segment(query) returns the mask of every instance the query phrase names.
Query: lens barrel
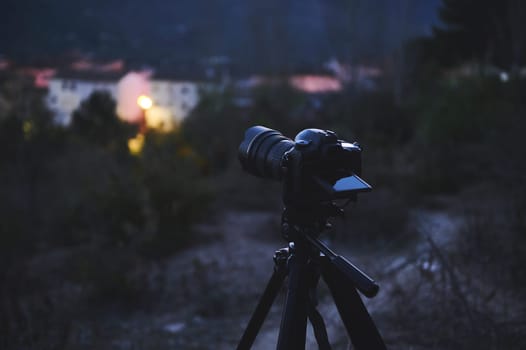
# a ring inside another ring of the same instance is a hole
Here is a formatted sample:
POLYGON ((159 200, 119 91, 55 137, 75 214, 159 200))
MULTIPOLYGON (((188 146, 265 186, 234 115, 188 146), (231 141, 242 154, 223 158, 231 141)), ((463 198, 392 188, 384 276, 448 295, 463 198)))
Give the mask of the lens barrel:
POLYGON ((294 142, 290 139, 284 136, 278 131, 261 126, 255 126, 248 129, 245 133, 245 137, 239 148, 239 158, 244 170, 254 175, 265 178, 269 178, 277 180, 282 180, 284 173, 281 164, 284 154, 294 147, 294 142))

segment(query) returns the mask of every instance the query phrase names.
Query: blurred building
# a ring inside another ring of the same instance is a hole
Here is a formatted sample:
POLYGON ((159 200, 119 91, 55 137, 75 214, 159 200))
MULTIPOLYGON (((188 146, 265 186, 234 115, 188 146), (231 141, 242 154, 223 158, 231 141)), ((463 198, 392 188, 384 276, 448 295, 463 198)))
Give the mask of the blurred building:
POLYGON ((117 104, 117 114, 124 120, 131 122, 140 122, 145 119, 147 125, 154 128, 170 129, 179 124, 192 110, 199 102, 201 89, 208 85, 202 80, 157 74, 149 71, 133 71, 125 74, 112 71, 97 71, 78 69, 59 73, 49 81, 48 105, 54 114, 56 122, 63 125, 68 125, 71 121, 72 114, 94 91, 106 91, 114 98, 117 104), (147 110, 137 104, 139 96, 146 96, 152 101, 152 105, 147 110))
POLYGON ((10 62, 7 58, 0 54, 0 71, 3 70, 7 70, 10 66, 10 62))
POLYGON ((121 76, 111 74, 96 74, 92 72, 85 72, 69 71, 59 73, 49 81, 47 101, 48 106, 53 113, 57 123, 63 125, 68 125, 71 121, 72 112, 80 106, 81 102, 87 99, 94 91, 105 91, 115 98, 117 95, 117 83, 121 76))
POLYGON ((289 78, 289 85, 300 91, 311 94, 319 94, 339 92, 343 89, 343 85, 340 80, 335 77, 328 75, 303 74, 301 75, 294 75, 289 78))
POLYGON ((199 104, 201 89, 207 88, 207 84, 201 81, 191 80, 169 80, 169 77, 163 78, 159 77, 150 81, 150 95, 153 101, 153 108, 149 111, 151 115, 149 121, 153 127, 156 120, 161 120, 163 114, 169 114, 176 126, 199 104), (155 118, 154 112, 160 114, 155 118))

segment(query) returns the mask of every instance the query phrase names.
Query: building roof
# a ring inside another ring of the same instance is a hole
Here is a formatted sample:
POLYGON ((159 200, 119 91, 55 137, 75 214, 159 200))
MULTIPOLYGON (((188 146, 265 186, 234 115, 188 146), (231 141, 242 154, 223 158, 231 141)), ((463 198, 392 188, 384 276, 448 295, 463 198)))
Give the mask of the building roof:
POLYGON ((127 71, 123 72, 100 72, 86 71, 66 70, 62 70, 57 73, 53 79, 72 80, 80 80, 98 82, 115 82, 119 81, 122 77, 128 73, 127 71))
MULTIPOLYGON (((121 72, 110 72, 86 71, 70 70, 60 70, 55 76, 54 79, 63 79, 80 80, 98 82, 116 82, 129 73, 134 70, 128 70, 121 72)), ((202 73, 194 71, 186 71, 178 69, 179 70, 153 70, 150 79, 153 80, 178 81, 207 82, 215 81, 215 79, 207 78, 204 72, 202 73)), ((221 76, 220 74, 216 74, 219 79, 221 76)))

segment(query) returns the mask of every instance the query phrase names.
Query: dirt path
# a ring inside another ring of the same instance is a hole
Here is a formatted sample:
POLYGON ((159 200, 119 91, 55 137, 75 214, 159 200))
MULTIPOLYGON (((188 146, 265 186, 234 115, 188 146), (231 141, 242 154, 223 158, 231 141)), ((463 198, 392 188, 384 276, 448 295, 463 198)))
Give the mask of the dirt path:
MULTIPOLYGON (((155 336, 159 342, 177 349, 234 349, 272 271, 272 253, 285 244, 279 239, 279 213, 229 211, 220 220, 200 227, 201 234, 217 238, 209 243, 185 251, 171 259, 164 268, 166 290, 160 303, 166 311, 157 313, 152 322, 153 331, 148 336, 155 336)), ((418 259, 426 249, 426 242, 422 239, 403 255, 386 250, 373 253, 361 254, 342 247, 336 247, 340 254, 350 257, 359 266, 367 266, 366 270, 381 283, 381 292, 376 298, 364 301, 374 317, 390 307, 389 297, 401 285, 408 285, 416 278, 425 261, 418 259)), ((428 232, 438 244, 445 245, 453 236, 459 222, 447 213, 419 210, 412 213, 412 225, 420 227, 422 232, 428 232)), ((337 343, 336 348, 346 348, 345 334, 336 309, 326 289, 320 289, 320 309, 326 321, 329 337, 337 343)), ((258 350, 275 349, 284 294, 276 302, 257 339, 253 349, 258 350)), ((310 327, 308 332, 307 349, 317 349, 310 327)))
MULTIPOLYGON (((158 300, 153 302, 155 306, 142 312, 135 311, 128 315, 117 314, 99 319, 96 324, 72 324, 72 333, 86 338, 86 347, 82 347, 83 340, 79 338, 70 342, 78 345, 77 349, 92 348, 94 338, 98 349, 181 349, 185 350, 200 349, 226 350, 235 348, 270 276, 273 268, 272 256, 275 250, 285 245, 279 234, 280 212, 228 211, 222 215, 198 227, 198 233, 205 243, 188 248, 156 267, 156 272, 152 275, 162 287, 158 300)), ((402 288, 418 283, 423 268, 433 271, 433 261, 426 261, 426 243, 423 237, 401 249, 394 249, 389 245, 373 252, 338 244, 333 248, 378 280, 382 289, 376 298, 363 300, 387 341, 394 343, 400 335, 385 318, 385 314, 392 313, 392 297, 402 288)), ((439 246, 447 245, 453 236, 459 222, 447 212, 416 210, 412 212, 410 225, 430 234, 439 246)), ((347 349, 348 343, 344 329, 327 288, 321 282, 319 290, 319 309, 325 320, 330 340, 336 349, 347 349)), ((272 308, 253 346, 253 350, 266 350, 275 349, 285 294, 283 290, 272 308)), ((310 325, 307 337, 307 349, 317 349, 310 325)))
MULTIPOLYGON (((211 243, 188 250, 170 260, 166 265, 167 291, 164 298, 166 304, 172 304, 175 308, 172 319, 163 326, 165 333, 179 342, 182 349, 234 349, 250 314, 266 283, 272 272, 273 264, 272 258, 274 251, 284 245, 279 239, 279 213, 231 211, 226 213, 219 221, 199 227, 200 235, 216 237, 211 243)), ((269 328, 280 317, 280 310, 276 306, 271 313, 265 329, 269 328)), ((271 337, 262 336, 258 340, 260 345, 253 349, 269 349, 275 347, 267 345, 271 337)))

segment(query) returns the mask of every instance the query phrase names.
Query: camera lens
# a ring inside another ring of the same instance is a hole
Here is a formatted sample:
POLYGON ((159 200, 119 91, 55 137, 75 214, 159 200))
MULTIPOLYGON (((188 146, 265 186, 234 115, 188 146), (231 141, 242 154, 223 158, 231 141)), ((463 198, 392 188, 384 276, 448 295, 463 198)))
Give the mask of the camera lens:
POLYGON ((281 180, 283 176, 283 170, 281 166, 281 161, 285 153, 289 150, 294 147, 294 142, 290 139, 284 136, 280 132, 261 126, 255 126, 248 129, 245 133, 245 137, 239 148, 239 158, 244 170, 256 176, 278 180, 281 180))

